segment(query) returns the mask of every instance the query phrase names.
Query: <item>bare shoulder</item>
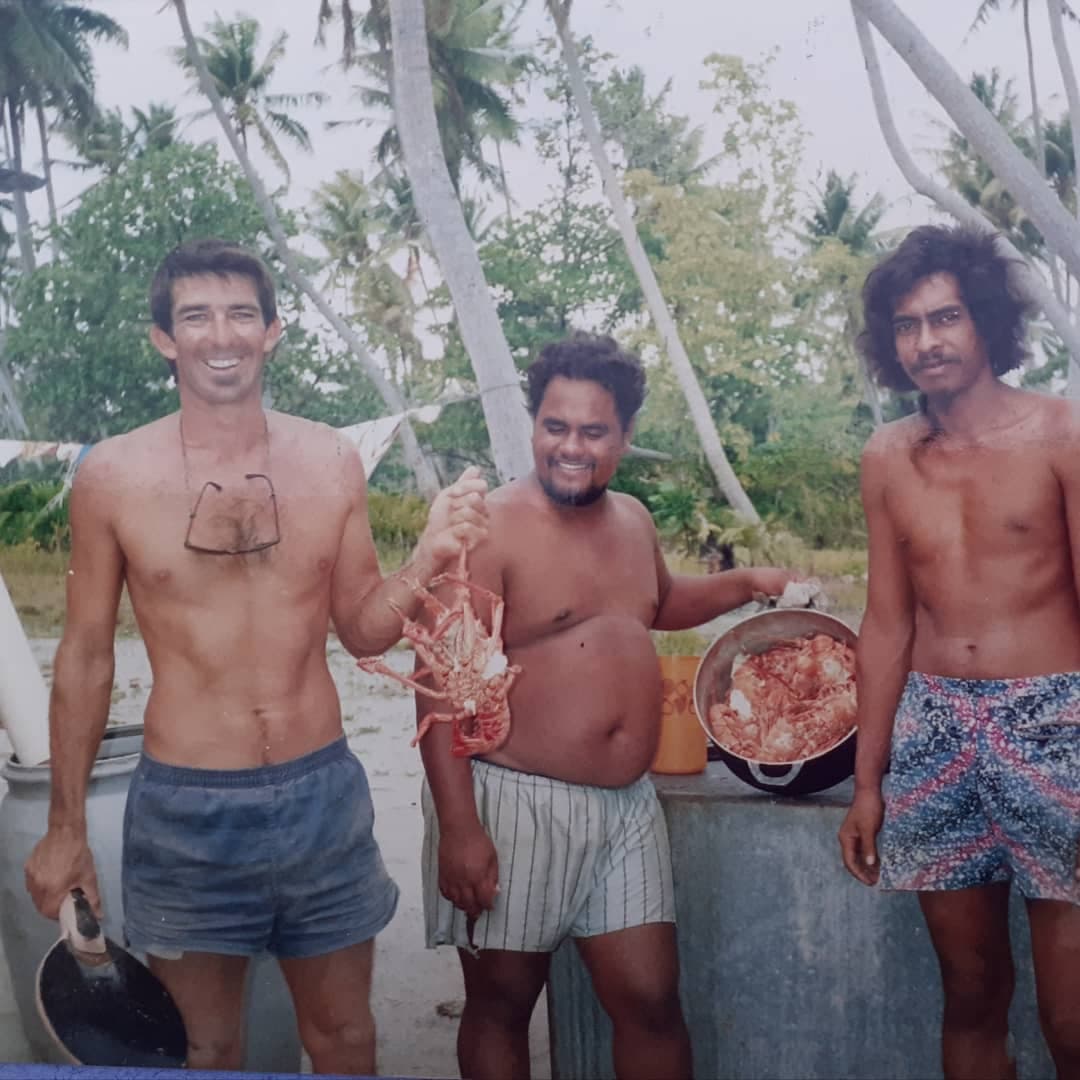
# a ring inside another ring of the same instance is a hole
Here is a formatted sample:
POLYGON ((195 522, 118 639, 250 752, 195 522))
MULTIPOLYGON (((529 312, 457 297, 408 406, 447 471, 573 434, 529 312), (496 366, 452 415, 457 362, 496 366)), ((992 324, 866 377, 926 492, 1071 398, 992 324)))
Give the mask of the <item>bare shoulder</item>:
POLYGON ((73 491, 83 493, 93 492, 96 496, 117 495, 142 487, 157 471, 155 463, 159 463, 163 454, 168 452, 176 432, 175 416, 167 416, 126 433, 107 438, 93 445, 85 454, 79 463, 73 485, 73 491))
POLYGON ((915 443, 926 436, 927 422, 921 414, 913 414, 885 424, 875 430, 864 446, 862 456, 864 465, 890 459, 899 454, 907 454, 915 443))
POLYGON ((626 493, 618 492, 609 492, 609 496, 612 500, 612 506, 618 516, 629 525, 642 528, 651 534, 655 532, 655 525, 650 511, 639 499, 626 493))
POLYGON ((268 418, 275 455, 282 453, 297 473, 304 476, 305 482, 315 487, 338 487, 343 481, 353 490, 364 478, 363 463, 357 446, 343 433, 327 424, 277 412, 270 412, 268 418))

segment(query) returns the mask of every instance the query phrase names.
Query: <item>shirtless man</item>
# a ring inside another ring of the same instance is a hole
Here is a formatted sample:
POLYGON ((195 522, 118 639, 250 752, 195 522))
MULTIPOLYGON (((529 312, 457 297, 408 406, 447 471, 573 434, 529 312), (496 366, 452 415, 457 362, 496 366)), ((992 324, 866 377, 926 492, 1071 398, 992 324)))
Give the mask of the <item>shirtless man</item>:
MULTIPOLYGON (((248 958, 267 949, 277 955, 293 996, 302 1039, 317 1072, 374 1073, 374 1026, 369 1003, 374 937, 393 917, 398 895, 373 839, 373 810, 364 770, 344 741, 339 701, 325 658, 329 621, 354 655, 379 653, 399 639, 402 623, 388 602, 413 610, 413 593, 399 573, 382 579, 367 518, 365 474, 356 449, 330 428, 261 408, 263 369, 281 334, 271 277, 255 255, 219 241, 200 241, 174 249, 159 268, 151 288, 152 340, 176 375, 181 411, 96 446, 79 469, 70 500, 72 539, 65 628, 56 657, 50 713, 52 788, 48 831, 27 863, 27 885, 39 910, 54 919, 64 893, 80 885, 100 911, 99 894, 86 832, 86 783, 106 725, 113 679, 115 620, 122 587, 126 583, 151 664, 154 685, 145 711, 144 752, 131 783, 124 825, 123 880, 125 935, 171 991, 186 1021, 191 1068, 239 1069, 243 1056, 242 1008, 248 958)), ((483 481, 466 476, 436 499, 407 573, 424 581, 484 535, 483 481)))
MULTIPOLYGON (((750 601, 754 593, 779 594, 793 575, 774 569, 738 570, 701 577, 673 576, 665 564, 649 512, 637 500, 606 489, 629 440, 646 384, 641 364, 609 339, 580 337, 546 347, 528 371, 535 469, 527 476, 488 495, 489 535, 470 557, 471 578, 505 598, 503 636, 509 660, 524 669, 511 690, 512 725, 508 742, 481 760, 451 757, 447 725, 436 725, 420 743, 426 768, 424 877, 427 944, 458 946, 467 998, 457 1043, 461 1074, 476 1080, 504 1080, 529 1076, 528 1021, 548 974, 550 954, 567 935, 574 937, 601 1003, 614 1023, 615 1071, 620 1078, 687 1078, 691 1072, 691 1049, 680 1006, 670 858, 664 818, 647 771, 656 749, 662 698, 658 663, 648 630, 690 628, 750 601)), ((417 695, 419 718, 439 704, 417 695)))
POLYGON ((1072 403, 1011 388, 998 379, 1024 358, 1024 311, 1007 286, 1008 267, 988 237, 960 229, 918 228, 870 274, 865 285, 863 351, 878 382, 895 390, 919 390, 921 410, 874 433, 863 454, 862 488, 869 535, 869 595, 858 644, 859 735, 854 800, 839 834, 845 866, 859 881, 917 893, 940 964, 944 989, 943 1058, 945 1077, 987 1079, 1014 1076, 1007 1049, 1007 1020, 1014 979, 1006 916, 1011 880, 1026 899, 1042 1027, 1061 1079, 1080 1077, 1080 637, 1080 423, 1072 403))

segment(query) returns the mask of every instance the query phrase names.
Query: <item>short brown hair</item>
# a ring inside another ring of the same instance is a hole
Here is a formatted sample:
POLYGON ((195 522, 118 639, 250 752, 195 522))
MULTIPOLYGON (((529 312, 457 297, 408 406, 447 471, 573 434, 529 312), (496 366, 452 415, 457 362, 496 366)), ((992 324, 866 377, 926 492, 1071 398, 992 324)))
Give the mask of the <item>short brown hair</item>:
POLYGON ((254 253, 243 247, 215 238, 205 238, 180 244, 167 254, 155 273, 150 288, 150 310, 154 324, 167 334, 172 336, 172 294, 174 281, 202 275, 228 276, 233 275, 249 278, 255 286, 264 323, 268 326, 277 316, 274 281, 264 262, 254 253))

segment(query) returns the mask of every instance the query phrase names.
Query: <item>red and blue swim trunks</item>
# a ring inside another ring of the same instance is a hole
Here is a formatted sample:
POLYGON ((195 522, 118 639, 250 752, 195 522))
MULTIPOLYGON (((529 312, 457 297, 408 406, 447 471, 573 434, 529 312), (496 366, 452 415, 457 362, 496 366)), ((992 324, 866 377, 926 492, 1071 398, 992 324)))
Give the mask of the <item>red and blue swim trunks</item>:
POLYGON ((886 810, 879 841, 881 888, 912 891, 948 890, 1012 881, 1025 898, 1062 900, 1080 904, 1080 886, 1074 876, 1080 836, 1080 672, 1010 679, 962 679, 910 673, 895 717, 889 771, 884 787, 886 810))

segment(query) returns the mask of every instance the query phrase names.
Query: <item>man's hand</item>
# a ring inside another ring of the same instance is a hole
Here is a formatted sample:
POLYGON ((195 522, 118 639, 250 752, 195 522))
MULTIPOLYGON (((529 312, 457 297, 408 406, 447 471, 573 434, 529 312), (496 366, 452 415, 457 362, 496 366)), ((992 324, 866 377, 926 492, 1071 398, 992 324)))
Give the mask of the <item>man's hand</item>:
POLYGON ((884 804, 880 791, 872 790, 858 791, 838 833, 845 867, 856 879, 868 886, 876 884, 880 870, 876 845, 876 838, 883 822, 884 804))
POLYGON ((31 853, 25 868, 25 883, 35 906, 46 918, 57 919, 61 902, 74 887, 81 887, 98 919, 103 914, 93 858, 83 831, 63 828, 50 828, 31 853))
POLYGON ((475 465, 464 470, 456 482, 438 493, 431 506, 426 526, 417 545, 417 551, 426 554, 437 568, 456 558, 464 545, 466 551, 473 548, 487 535, 487 512, 484 500, 488 485, 475 465))
POLYGON ((795 572, 786 569, 767 567, 751 568, 748 572, 752 591, 755 596, 780 597, 789 583, 797 582, 802 580, 801 576, 795 572))
POLYGON ((493 908, 498 890, 498 860, 495 848, 486 831, 478 824, 467 829, 442 831, 439 845, 439 886, 441 894, 471 919, 475 919, 484 911, 493 908))

